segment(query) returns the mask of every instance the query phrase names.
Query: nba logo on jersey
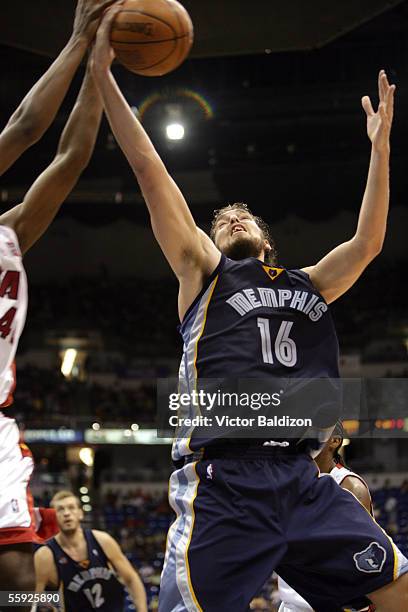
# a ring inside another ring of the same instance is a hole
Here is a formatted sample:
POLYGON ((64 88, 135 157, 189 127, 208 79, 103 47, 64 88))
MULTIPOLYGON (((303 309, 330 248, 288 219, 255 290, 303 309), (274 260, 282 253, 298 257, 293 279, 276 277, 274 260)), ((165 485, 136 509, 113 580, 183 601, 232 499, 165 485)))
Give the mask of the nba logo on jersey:
POLYGON ((12 510, 14 513, 18 513, 19 511, 19 504, 17 499, 12 499, 11 502, 11 506, 12 510))

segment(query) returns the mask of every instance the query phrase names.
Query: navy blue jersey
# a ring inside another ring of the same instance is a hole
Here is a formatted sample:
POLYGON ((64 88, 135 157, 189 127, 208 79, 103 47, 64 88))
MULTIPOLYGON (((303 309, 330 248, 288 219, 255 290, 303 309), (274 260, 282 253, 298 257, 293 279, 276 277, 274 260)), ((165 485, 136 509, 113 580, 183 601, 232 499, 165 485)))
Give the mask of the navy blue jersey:
MULTIPOLYGON (((313 379, 338 378, 338 342, 333 322, 326 302, 312 284, 307 273, 300 270, 291 270, 270 266, 255 258, 233 261, 222 255, 219 265, 185 315, 181 328, 184 344, 184 350, 180 368, 180 392, 191 393, 201 379, 227 378, 232 379, 276 378, 313 379)), ((173 457, 177 459, 189 451, 180 439, 179 449, 173 447, 173 457)))
POLYGON ((107 557, 91 530, 84 529, 84 534, 87 544, 87 559, 77 563, 65 552, 54 538, 45 544, 52 550, 57 569, 59 580, 59 587, 62 591, 63 599, 62 609, 66 612, 85 612, 93 610, 99 610, 99 612, 123 612, 124 606, 124 589, 118 580, 114 571, 110 565, 107 557))

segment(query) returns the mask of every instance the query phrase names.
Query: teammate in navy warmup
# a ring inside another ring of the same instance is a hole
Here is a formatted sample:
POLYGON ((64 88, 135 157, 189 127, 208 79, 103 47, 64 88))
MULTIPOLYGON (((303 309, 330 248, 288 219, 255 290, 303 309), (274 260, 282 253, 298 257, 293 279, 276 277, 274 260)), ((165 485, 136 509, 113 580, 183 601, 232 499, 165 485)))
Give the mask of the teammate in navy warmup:
POLYGON ((35 552, 36 591, 41 592, 47 587, 62 590, 63 609, 67 612, 85 612, 97 609, 101 612, 123 612, 125 592, 120 579, 127 588, 137 612, 147 612, 146 593, 142 582, 135 569, 124 555, 116 541, 106 532, 81 528, 83 514, 79 500, 71 491, 61 491, 53 497, 51 504, 56 511, 60 533, 35 552))
MULTIPOLYGON (((93 54, 93 71, 110 125, 135 174, 149 210, 153 232, 179 282, 179 314, 185 349, 180 368, 180 392, 190 392, 205 378, 335 378, 338 374, 338 344, 327 305, 347 291, 382 248, 385 233, 389 199, 389 138, 392 120, 394 87, 389 85, 385 71, 378 73, 379 107, 375 113, 368 97, 362 98, 372 150, 368 179, 355 235, 314 265, 292 271, 278 266, 273 256, 273 245, 263 226, 244 204, 234 204, 218 211, 213 224, 212 239, 196 225, 185 200, 117 86, 110 69, 114 54, 108 40, 113 16, 108 12, 99 28, 93 54)), ((169 531, 161 585, 159 609, 163 612, 243 612, 274 569, 312 605, 316 612, 337 612, 357 598, 367 594, 380 612, 400 612, 408 607, 408 576, 398 562, 389 539, 354 497, 339 487, 332 478, 319 478, 315 461, 293 440, 272 440, 268 447, 255 440, 232 444, 206 444, 199 460, 194 460, 201 443, 192 437, 183 436, 175 441, 172 455, 178 466, 170 478, 170 503, 178 516, 169 531)), ((191 414, 196 414, 196 407, 190 404, 191 414)))

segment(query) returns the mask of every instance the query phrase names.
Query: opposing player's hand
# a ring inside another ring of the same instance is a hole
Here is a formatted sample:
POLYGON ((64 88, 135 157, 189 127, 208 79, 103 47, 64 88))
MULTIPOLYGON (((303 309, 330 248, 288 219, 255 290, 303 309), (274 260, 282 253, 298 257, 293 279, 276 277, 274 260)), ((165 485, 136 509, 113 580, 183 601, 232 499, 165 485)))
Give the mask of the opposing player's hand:
POLYGON ((362 104, 367 116, 367 133, 371 141, 374 148, 379 151, 389 150, 389 140, 393 117, 394 97, 396 86, 389 84, 387 76, 384 70, 380 70, 378 78, 379 100, 377 112, 375 113, 370 99, 367 95, 362 98, 362 104))
POLYGON ((114 20, 121 7, 121 3, 119 3, 107 10, 98 29, 91 59, 91 69, 96 77, 100 74, 109 69, 113 61, 115 54, 110 42, 110 34, 112 27, 113 20, 114 20))
POLYGON ((111 5, 122 4, 124 0, 78 0, 73 29, 73 37, 84 38, 89 43, 93 40, 102 16, 105 10, 109 8, 111 5))

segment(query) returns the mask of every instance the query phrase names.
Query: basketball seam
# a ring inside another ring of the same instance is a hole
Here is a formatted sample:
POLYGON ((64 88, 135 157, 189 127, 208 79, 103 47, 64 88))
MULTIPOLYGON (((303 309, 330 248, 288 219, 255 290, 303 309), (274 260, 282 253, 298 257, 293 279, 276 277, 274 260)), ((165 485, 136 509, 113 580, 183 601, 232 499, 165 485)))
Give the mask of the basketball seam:
MULTIPOLYGON (((148 70, 154 67, 159 65, 167 60, 173 53, 176 47, 176 45, 174 45, 171 51, 163 58, 159 61, 152 64, 143 68, 137 68, 137 69, 136 73, 140 73, 140 72, 148 70)), ((128 67, 124 61, 120 62, 126 67, 127 67, 131 68, 134 72, 134 68, 129 63, 128 67)), ((176 42, 176 40, 174 39, 170 39, 171 41, 176 42)))
POLYGON ((117 41, 113 39, 111 42, 115 45, 121 44, 132 45, 136 45, 145 44, 145 45, 162 43, 167 42, 178 40, 186 37, 189 36, 189 32, 181 35, 166 39, 157 40, 135 41, 117 41))
POLYGON ((135 9, 121 9, 120 13, 134 13, 147 16, 157 20, 158 21, 164 24, 172 30, 175 35, 176 35, 176 31, 173 26, 164 20, 152 14, 147 13, 142 11, 139 11, 135 9))
MULTIPOLYGON (((158 62, 143 68, 137 69, 138 74, 159 65, 167 60, 177 48, 177 40, 190 36, 190 32, 185 33, 182 35, 177 36, 176 31, 173 26, 162 19, 144 11, 139 11, 135 9, 122 9, 121 12, 134 13, 153 18, 169 27, 173 32, 175 36, 173 38, 160 41, 136 41, 132 43, 121 41, 111 41, 115 44, 151 44, 154 42, 169 42, 173 41, 175 44, 172 49, 165 58, 163 58, 158 62)), ((180 26, 179 14, 171 7, 172 12, 176 17, 178 25, 180 26)), ((130 63, 127 67, 126 62, 120 62, 126 67, 133 69, 130 63)), ((175 68, 179 66, 181 62, 178 62, 175 68)))
MULTIPOLYGON (((172 11, 176 18, 178 25, 181 30, 183 30, 183 25, 180 20, 180 18, 178 12, 174 6, 170 3, 169 5, 172 11)), ((174 68, 177 68, 181 63, 181 54, 179 49, 179 57, 177 62, 174 68)))

